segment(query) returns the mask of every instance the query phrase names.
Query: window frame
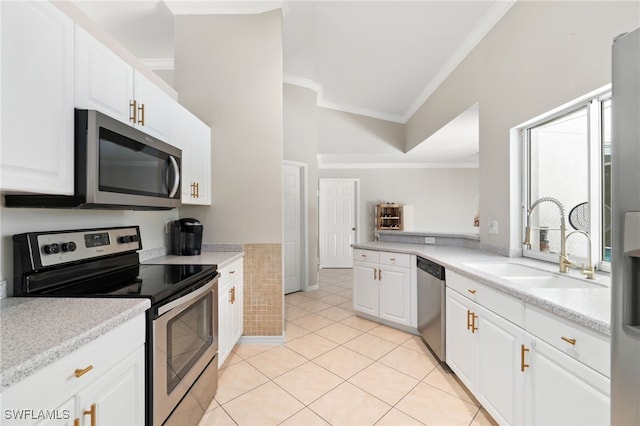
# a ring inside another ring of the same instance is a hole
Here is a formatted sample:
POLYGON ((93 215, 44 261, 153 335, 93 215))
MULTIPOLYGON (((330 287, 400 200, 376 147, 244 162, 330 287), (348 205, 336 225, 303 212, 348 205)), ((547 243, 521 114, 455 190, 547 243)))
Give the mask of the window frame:
MULTIPOLYGON (((521 163, 522 197, 521 201, 522 219, 520 233, 524 242, 527 212, 532 203, 531 196, 531 130, 586 107, 587 121, 588 155, 588 195, 590 220, 591 254, 594 266, 599 270, 611 272, 611 263, 604 259, 603 201, 604 179, 604 130, 603 121, 604 103, 611 98, 611 84, 599 89, 541 115, 518 126, 522 156, 521 163)), ((522 256, 549 262, 558 263, 558 253, 547 253, 529 249, 523 246, 522 256)), ((569 206, 564 206, 568 233, 572 230, 568 222, 569 206)), ((587 259, 574 256, 571 260, 586 264, 587 259)))

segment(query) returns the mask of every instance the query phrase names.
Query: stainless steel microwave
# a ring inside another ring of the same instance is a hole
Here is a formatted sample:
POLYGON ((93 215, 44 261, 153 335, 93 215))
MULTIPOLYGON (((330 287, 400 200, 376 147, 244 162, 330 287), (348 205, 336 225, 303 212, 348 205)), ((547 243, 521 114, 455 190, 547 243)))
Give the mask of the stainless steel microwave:
POLYGON ((137 129, 94 110, 85 110, 75 109, 75 190, 73 196, 51 195, 5 195, 6 207, 78 208, 95 209, 159 210, 175 208, 181 206, 181 150, 146 134, 137 129))

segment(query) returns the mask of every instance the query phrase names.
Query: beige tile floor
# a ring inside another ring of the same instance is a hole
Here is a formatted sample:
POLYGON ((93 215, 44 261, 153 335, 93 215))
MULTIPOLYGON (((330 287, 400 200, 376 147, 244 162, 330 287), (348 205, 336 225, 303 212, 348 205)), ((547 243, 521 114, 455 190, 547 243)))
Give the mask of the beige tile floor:
POLYGON ((440 368, 419 337, 357 317, 352 309, 352 271, 348 269, 325 269, 320 272, 320 290, 290 294, 285 297, 286 343, 281 345, 238 344, 220 370, 218 391, 214 400, 200 422, 201 426, 222 425, 332 425, 336 426, 351 425, 453 425, 495 425, 494 421, 453 375, 440 368))

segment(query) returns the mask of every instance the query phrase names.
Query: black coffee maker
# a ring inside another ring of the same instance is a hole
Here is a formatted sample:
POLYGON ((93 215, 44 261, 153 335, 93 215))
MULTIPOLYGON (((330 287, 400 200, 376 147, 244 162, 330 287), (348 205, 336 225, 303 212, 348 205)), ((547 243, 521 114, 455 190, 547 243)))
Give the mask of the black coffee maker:
POLYGON ((201 251, 203 230, 203 226, 198 220, 191 218, 184 218, 172 222, 171 228, 172 244, 172 253, 175 255, 200 255, 201 251))

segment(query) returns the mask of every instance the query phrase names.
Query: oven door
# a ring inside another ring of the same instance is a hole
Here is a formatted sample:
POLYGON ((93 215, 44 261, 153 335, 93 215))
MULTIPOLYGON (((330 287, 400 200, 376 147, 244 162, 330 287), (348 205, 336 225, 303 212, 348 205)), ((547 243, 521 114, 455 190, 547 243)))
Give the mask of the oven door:
POLYGON ((153 391, 153 425, 161 425, 184 398, 192 403, 195 398, 205 411, 214 396, 217 386, 217 361, 213 368, 207 368, 215 358, 218 346, 217 325, 217 300, 218 274, 214 279, 191 293, 158 308, 158 317, 152 321, 153 343, 154 347, 152 357, 153 391), (206 369, 209 375, 208 382, 214 381, 206 395, 202 394, 202 386, 192 386, 206 369), (197 388, 197 395, 189 395, 192 387, 197 388))

